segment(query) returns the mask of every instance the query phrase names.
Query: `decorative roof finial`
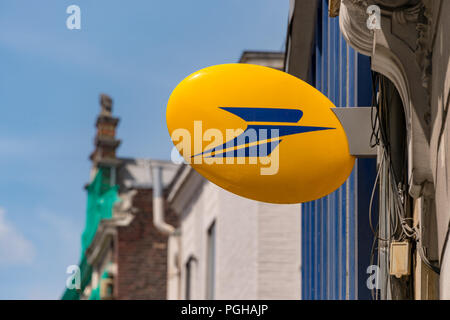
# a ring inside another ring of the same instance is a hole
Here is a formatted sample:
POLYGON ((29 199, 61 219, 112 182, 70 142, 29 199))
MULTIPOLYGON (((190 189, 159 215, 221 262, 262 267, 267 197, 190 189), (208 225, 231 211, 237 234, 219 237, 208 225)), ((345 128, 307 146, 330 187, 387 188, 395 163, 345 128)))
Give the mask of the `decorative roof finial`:
POLYGON ((111 97, 105 94, 101 94, 100 96, 101 114, 102 115, 106 115, 111 116, 112 114, 112 104, 113 102, 111 97))

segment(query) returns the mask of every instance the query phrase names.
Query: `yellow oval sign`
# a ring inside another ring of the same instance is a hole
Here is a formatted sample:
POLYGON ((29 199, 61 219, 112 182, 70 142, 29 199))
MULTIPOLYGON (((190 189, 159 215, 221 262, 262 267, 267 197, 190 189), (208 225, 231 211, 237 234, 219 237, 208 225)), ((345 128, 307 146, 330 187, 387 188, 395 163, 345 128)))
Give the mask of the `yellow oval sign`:
POLYGON ((246 64, 226 64, 205 68, 187 77, 174 90, 169 99, 166 114, 168 130, 176 147, 187 163, 207 179, 225 189, 241 196, 260 201, 274 203, 297 203, 310 201, 327 195, 343 184, 351 172, 354 164, 354 157, 350 155, 346 135, 340 122, 330 108, 335 107, 328 98, 308 84, 289 74, 271 68, 246 64))

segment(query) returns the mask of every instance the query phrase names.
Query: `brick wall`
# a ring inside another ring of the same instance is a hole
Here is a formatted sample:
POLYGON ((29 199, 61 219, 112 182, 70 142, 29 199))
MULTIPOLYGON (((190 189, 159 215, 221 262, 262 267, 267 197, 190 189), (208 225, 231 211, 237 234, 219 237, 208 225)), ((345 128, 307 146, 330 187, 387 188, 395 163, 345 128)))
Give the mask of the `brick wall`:
MULTIPOLYGON (((129 226, 118 228, 117 236, 116 261, 117 265, 116 294, 117 299, 166 299, 167 273, 167 237, 159 232, 153 225, 152 206, 152 189, 140 189, 134 198, 132 205, 140 210, 135 213, 135 217, 129 226)), ((168 223, 176 226, 177 220, 175 213, 168 211, 165 216, 168 223)))

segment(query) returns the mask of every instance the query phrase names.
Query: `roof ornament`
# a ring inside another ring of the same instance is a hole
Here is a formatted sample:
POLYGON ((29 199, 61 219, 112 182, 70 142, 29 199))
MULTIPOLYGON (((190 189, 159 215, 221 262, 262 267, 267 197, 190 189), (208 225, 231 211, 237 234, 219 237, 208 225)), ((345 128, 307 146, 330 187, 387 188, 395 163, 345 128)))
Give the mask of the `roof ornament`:
POLYGON ((113 102, 111 97, 105 94, 101 94, 100 96, 101 114, 102 115, 112 116, 112 104, 113 102))

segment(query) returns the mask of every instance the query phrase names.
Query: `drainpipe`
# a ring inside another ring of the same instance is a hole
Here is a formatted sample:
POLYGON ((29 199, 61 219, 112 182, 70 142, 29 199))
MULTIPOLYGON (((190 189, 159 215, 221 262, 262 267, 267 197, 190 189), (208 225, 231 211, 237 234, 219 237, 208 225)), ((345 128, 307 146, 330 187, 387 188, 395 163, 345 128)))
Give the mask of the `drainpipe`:
POLYGON ((162 171, 162 167, 159 165, 150 165, 152 174, 153 186, 153 222, 155 227, 162 233, 170 237, 176 237, 178 246, 178 253, 176 257, 178 273, 177 275, 178 299, 181 299, 181 239, 180 235, 173 226, 169 224, 164 221, 164 199, 163 194, 162 171))
POLYGON ((153 222, 155 227, 161 232, 166 235, 172 235, 176 229, 171 225, 164 221, 164 199, 163 195, 162 172, 162 167, 159 165, 151 165, 153 185, 153 222))

